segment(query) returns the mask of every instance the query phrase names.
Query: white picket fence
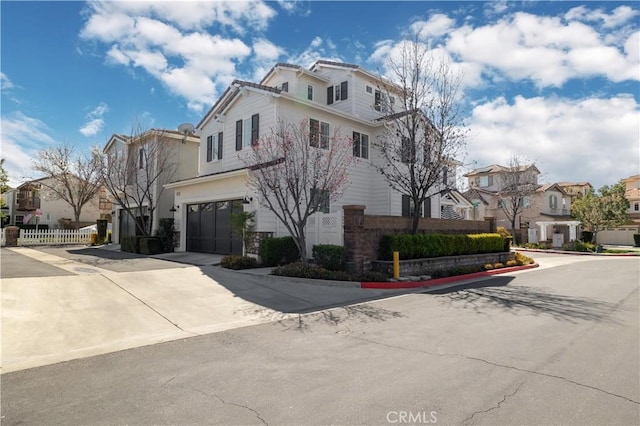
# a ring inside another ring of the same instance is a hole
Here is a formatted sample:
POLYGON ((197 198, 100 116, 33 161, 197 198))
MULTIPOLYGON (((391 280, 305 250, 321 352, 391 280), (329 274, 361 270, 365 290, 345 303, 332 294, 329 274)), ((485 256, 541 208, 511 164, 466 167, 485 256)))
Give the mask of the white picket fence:
POLYGON ((308 218, 307 224, 305 229, 306 233, 307 251, 308 255, 311 256, 313 245, 320 244, 324 244, 343 245, 343 215, 340 210, 339 212, 331 214, 316 213, 308 218))
MULTIPOLYGON (((56 229, 50 230, 20 229, 18 244, 20 246, 49 245, 80 244, 89 244, 90 242, 91 234, 96 232, 90 229, 82 230, 66 230, 56 229)), ((3 233, 3 243, 4 241, 4 231, 3 233)))

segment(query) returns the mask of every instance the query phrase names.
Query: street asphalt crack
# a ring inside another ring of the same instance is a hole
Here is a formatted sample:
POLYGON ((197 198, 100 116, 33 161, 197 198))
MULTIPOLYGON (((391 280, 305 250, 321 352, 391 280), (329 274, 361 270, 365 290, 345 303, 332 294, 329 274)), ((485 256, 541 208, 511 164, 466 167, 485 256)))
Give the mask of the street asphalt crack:
POLYGON ((183 332, 187 333, 193 336, 198 336, 199 334, 188 331, 184 329, 154 308, 138 297, 117 283, 107 276, 101 274, 104 278, 111 282, 123 291, 131 296, 147 307, 161 317, 178 329, 183 332))
POLYGON ((560 380, 582 387, 597 391, 614 397, 619 398, 640 406, 640 402, 632 399, 628 397, 604 390, 597 387, 577 382, 562 376, 546 373, 493 362, 481 358, 454 353, 435 353, 417 349, 413 349, 400 346, 375 341, 355 336, 349 336, 349 337, 366 342, 387 347, 390 348, 413 352, 422 353, 428 355, 442 357, 455 357, 484 363, 491 366, 514 370, 521 372, 560 380))
POLYGON ((210 398, 214 398, 220 401, 224 405, 228 405, 236 407, 245 409, 253 413, 264 425, 269 426, 265 419, 261 417, 260 413, 254 409, 246 405, 229 402, 225 400, 219 396, 214 394, 208 394, 208 393, 196 388, 178 385, 176 386, 186 390, 190 390, 195 391, 201 394, 210 398))
POLYGON ((462 424, 469 424, 466 422, 471 422, 474 417, 479 414, 484 414, 494 410, 500 408, 503 403, 509 398, 513 397, 519 390, 525 382, 521 382, 517 387, 511 394, 507 394, 503 396, 502 400, 497 403, 497 405, 491 407, 485 410, 476 411, 470 416, 463 420, 462 424))

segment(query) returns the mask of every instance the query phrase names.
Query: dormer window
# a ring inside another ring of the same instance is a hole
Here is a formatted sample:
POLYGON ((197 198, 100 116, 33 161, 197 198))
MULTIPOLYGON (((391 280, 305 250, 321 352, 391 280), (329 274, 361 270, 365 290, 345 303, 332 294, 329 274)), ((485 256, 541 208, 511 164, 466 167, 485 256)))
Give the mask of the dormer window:
POLYGON ((327 90, 327 103, 328 105, 344 100, 348 99, 348 81, 341 82, 342 83, 328 87, 327 90))
POLYGON ((288 92, 288 82, 284 82, 282 83, 276 87, 278 89, 282 91, 283 92, 288 92))

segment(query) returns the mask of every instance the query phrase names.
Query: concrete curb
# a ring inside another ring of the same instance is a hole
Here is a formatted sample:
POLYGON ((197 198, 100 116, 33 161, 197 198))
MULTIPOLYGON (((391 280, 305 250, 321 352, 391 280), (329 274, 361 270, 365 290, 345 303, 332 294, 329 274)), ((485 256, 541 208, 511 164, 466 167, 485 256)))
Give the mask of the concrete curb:
POLYGON ((486 271, 454 276, 421 281, 393 282, 361 282, 361 288, 376 289, 399 289, 422 288, 444 285, 461 281, 465 281, 470 279, 480 278, 535 268, 539 266, 538 262, 528 265, 501 268, 496 270, 486 271))
POLYGON ((519 248, 519 247, 514 249, 514 251, 545 253, 559 254, 566 255, 591 256, 620 257, 636 257, 640 256, 640 252, 634 253, 602 253, 584 252, 570 251, 550 249, 535 249, 519 248))

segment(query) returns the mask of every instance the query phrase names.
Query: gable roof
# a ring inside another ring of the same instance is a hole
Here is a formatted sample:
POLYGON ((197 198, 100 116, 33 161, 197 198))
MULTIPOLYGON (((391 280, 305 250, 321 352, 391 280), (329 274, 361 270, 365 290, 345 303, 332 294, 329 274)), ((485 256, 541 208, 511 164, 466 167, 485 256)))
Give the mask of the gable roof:
POLYGON ((187 139, 193 142, 199 143, 199 137, 192 135, 185 136, 182 132, 176 130, 152 128, 138 135, 129 136, 115 133, 111 136, 103 149, 103 153, 108 152, 114 143, 120 142, 126 145, 133 143, 140 139, 152 134, 161 134, 176 139, 187 139))
POLYGON ((471 188, 461 194, 473 204, 473 200, 480 200, 485 206, 491 204, 488 202, 483 194, 490 195, 496 195, 492 192, 485 191, 477 188, 471 188))
MULTIPOLYGON (((475 175, 487 173, 487 174, 496 173, 500 173, 512 171, 512 168, 496 164, 491 165, 475 169, 468 173, 464 175, 466 177, 475 176, 475 175)), ((531 169, 535 172, 540 173, 539 169, 533 164, 530 165, 523 165, 518 168, 521 171, 526 171, 531 169)))

